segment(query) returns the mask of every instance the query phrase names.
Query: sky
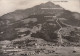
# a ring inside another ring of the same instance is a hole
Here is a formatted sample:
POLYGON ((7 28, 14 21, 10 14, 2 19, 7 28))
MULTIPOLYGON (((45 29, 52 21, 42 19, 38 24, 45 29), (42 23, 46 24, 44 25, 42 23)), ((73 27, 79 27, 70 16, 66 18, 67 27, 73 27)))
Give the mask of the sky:
POLYGON ((47 3, 45 2, 51 1, 56 4, 58 4, 62 7, 68 10, 75 12, 79 12, 80 14, 80 0, 0 0, 0 16, 1 16, 7 13, 12 12, 16 10, 22 9, 26 9, 34 6, 42 3, 47 3), (64 2, 61 2, 62 1, 64 2), (68 2, 65 2, 66 1, 68 2))

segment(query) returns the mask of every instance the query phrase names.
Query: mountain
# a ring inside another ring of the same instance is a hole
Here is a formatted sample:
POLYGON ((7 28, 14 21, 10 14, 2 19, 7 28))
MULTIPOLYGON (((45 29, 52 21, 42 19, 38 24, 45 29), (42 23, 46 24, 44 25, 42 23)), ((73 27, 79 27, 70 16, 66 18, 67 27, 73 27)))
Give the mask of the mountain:
POLYGON ((31 15, 38 14, 44 14, 51 13, 49 14, 53 13, 51 14, 56 13, 57 13, 63 10, 63 8, 58 5, 56 5, 51 2, 46 2, 48 3, 43 3, 39 5, 34 6, 34 7, 23 10, 17 10, 13 12, 6 14, 1 17, 0 18, 3 19, 15 20, 19 20, 27 17, 31 15))
MULTIPOLYGON (((57 35, 59 35, 58 33, 61 28, 62 27, 63 27, 62 30, 65 34, 64 35, 61 31, 61 33, 63 37, 62 38, 72 42, 76 42, 72 39, 76 39, 77 34, 75 31, 75 28, 80 26, 79 23, 80 25, 80 21, 79 17, 80 18, 79 16, 80 14, 75 12, 73 12, 66 10, 60 6, 59 5, 55 5, 55 4, 51 2, 46 2, 48 3, 43 3, 39 5, 34 6, 34 7, 23 10, 17 10, 13 12, 11 12, 0 17, 0 40, 13 40, 18 38, 25 39, 23 38, 29 35, 31 36, 29 37, 39 38, 43 39, 47 41, 54 42, 58 42, 60 36, 57 35), (71 34, 72 30, 75 34, 76 33, 76 36, 72 36, 71 34), (72 38, 71 39, 70 41, 68 37, 72 38), (64 30, 65 29, 67 30, 64 30)), ((78 38, 77 40, 79 40, 78 38)))
MULTIPOLYGON (((0 28, 1 26, 0 32, 3 32, 4 30, 8 31, 9 33, 9 31, 12 27, 14 30, 15 27, 19 27, 23 25, 22 22, 19 21, 21 21, 26 18, 27 18, 31 15, 35 15, 46 14, 52 14, 52 15, 59 12, 62 12, 63 8, 58 5, 56 5, 51 2, 46 2, 48 3, 43 3, 39 5, 34 6, 34 7, 23 10, 17 10, 13 12, 11 12, 0 17, 0 28), (11 24, 12 26, 10 26, 11 24), (60 8, 60 9, 59 10, 59 8, 60 8), (62 8, 62 9, 61 10, 61 8, 62 8), (56 9, 57 9, 57 10, 56 11, 56 9), (16 23, 15 24, 15 22, 16 22, 16 23), (14 25, 12 25, 12 24, 13 24, 14 25), (6 30, 6 29, 7 29, 8 30, 6 30), (10 28, 10 29, 9 29, 9 28, 10 28)), ((8 35, 7 32, 6 34, 8 35)), ((14 31, 13 29, 12 31, 14 31)), ((5 34, 5 36, 6 36, 6 35, 5 34)))
POLYGON ((8 13, 0 17, 0 19, 6 20, 6 25, 7 23, 14 23, 15 21, 21 20, 28 17, 28 16, 30 16, 30 15, 37 15, 37 14, 57 14, 58 16, 60 15, 62 19, 63 17, 70 20, 69 21, 67 21, 68 24, 76 25, 75 24, 72 24, 72 23, 75 22, 77 26, 80 26, 79 24, 79 22, 77 22, 77 19, 79 19, 80 20, 79 18, 80 18, 79 16, 80 16, 80 13, 73 12, 66 10, 60 6, 58 5, 56 5, 55 4, 49 1, 49 2, 46 3, 43 3, 39 5, 37 5, 31 8, 29 8, 24 10, 17 10, 13 12, 8 13), (73 20, 73 22, 71 22, 71 20, 73 20), (66 15, 68 15, 66 16, 66 15), (70 19, 71 19, 71 20, 70 19), (70 22, 69 21, 70 21, 70 22), (70 23, 71 22, 71 23, 70 23))

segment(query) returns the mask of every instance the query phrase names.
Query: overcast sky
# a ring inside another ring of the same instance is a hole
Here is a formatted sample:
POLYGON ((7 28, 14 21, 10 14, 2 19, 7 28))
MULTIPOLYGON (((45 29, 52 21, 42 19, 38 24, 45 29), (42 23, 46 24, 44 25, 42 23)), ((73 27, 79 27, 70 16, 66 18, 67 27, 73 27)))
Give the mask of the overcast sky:
POLYGON ((62 1, 66 1, 64 0, 0 0, 0 16, 10 12, 14 11, 18 9, 24 9, 29 8, 38 4, 47 2, 48 1, 52 1, 53 3, 61 5, 63 8, 76 12, 79 12, 80 14, 80 0, 66 0, 69 2, 59 2, 62 1))

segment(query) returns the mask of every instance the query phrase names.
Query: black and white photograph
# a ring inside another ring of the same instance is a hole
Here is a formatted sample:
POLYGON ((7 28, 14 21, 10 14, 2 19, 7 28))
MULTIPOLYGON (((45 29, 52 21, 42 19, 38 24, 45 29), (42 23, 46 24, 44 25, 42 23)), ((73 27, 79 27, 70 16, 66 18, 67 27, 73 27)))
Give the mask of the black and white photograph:
POLYGON ((0 0, 0 56, 80 56, 80 0, 0 0))

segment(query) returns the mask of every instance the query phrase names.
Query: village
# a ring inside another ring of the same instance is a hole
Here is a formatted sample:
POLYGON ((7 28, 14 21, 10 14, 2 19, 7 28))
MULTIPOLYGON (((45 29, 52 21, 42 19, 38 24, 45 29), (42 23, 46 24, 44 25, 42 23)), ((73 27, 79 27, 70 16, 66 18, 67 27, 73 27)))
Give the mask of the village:
MULTIPOLYGON (((26 56, 35 55, 33 56, 38 55, 43 55, 41 54, 46 55, 57 55, 61 53, 61 54, 64 53, 66 54, 69 50, 69 52, 74 53, 78 53, 79 55, 80 49, 79 51, 79 47, 70 47, 72 46, 69 47, 59 46, 53 43, 49 43, 41 39, 36 39, 36 41, 31 41, 33 42, 29 43, 31 45, 27 46, 29 45, 26 46, 26 42, 22 42, 25 44, 21 45, 23 44, 17 44, 13 45, 12 42, 5 40, 7 41, 0 42, 0 45, 2 45, 2 49, 1 49, 5 55, 14 56, 20 56, 18 55, 26 56), (66 49, 69 48, 68 50, 66 49), (76 48, 76 49, 75 50, 75 48, 76 48), (78 48, 78 49, 77 50, 77 48, 78 48), (61 52, 61 50, 62 50, 62 51, 61 52), (67 50, 67 51, 66 52, 66 50, 67 50), (71 50, 72 51, 70 51, 70 50, 71 50)), ((33 38, 33 40, 34 40, 34 39, 33 38)))

